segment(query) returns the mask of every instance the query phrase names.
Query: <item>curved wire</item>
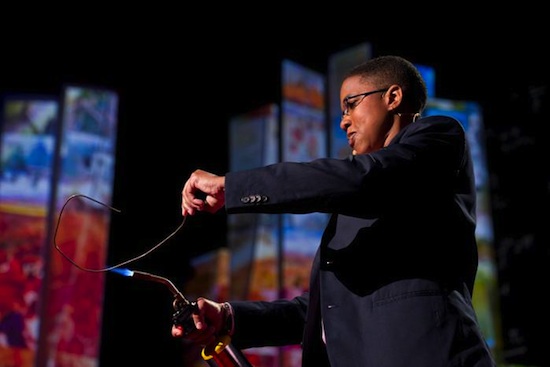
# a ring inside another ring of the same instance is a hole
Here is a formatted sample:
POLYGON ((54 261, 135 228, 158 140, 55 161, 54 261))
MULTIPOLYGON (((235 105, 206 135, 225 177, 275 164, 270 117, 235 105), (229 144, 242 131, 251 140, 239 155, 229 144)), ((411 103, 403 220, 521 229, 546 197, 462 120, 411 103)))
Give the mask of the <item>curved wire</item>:
POLYGON ((72 264, 83 271, 94 272, 106 272, 138 260, 148 255, 173 237, 184 225, 186 219, 185 215, 181 224, 171 233, 161 241, 145 252, 137 256, 112 266, 96 269, 87 268, 79 265, 65 253, 61 249, 58 245, 56 240, 61 221, 62 215, 65 208, 72 199, 80 197, 90 200, 113 211, 120 213, 122 211, 83 194, 74 194, 67 198, 59 213, 57 222, 54 233, 53 242, 56 250, 72 264))

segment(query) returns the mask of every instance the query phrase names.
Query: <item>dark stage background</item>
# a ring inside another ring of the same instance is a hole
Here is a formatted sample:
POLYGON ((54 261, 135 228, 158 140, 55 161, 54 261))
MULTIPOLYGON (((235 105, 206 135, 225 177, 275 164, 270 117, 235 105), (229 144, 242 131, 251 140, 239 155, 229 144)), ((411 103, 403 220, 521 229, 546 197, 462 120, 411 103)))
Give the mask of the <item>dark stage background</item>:
MULTIPOLYGON (((199 168, 222 174, 227 170, 227 122, 233 116, 278 100, 280 91, 279 77, 281 59, 287 58, 325 74, 329 55, 364 42, 372 43, 373 55, 400 54, 419 64, 433 66, 436 71, 436 95, 442 98, 477 101, 483 107, 491 180, 496 249, 500 277, 507 285, 503 291, 502 308, 504 330, 520 328, 529 348, 522 356, 534 365, 543 365, 543 340, 547 340, 547 306, 539 298, 547 278, 548 257, 548 235, 541 230, 548 207, 548 148, 535 145, 535 140, 548 120, 548 59, 537 21, 521 32, 504 24, 495 28, 473 28, 466 18, 458 24, 443 22, 433 29, 392 20, 381 26, 349 26, 339 21, 329 27, 324 23, 307 27, 295 19, 274 26, 259 22, 220 26, 210 25, 211 19, 194 19, 199 23, 207 20, 208 26, 188 26, 188 16, 177 22, 172 14, 167 21, 134 20, 118 19, 113 22, 101 18, 81 24, 73 19, 72 24, 57 31, 29 32, 27 28, 4 34, 0 78, 1 92, 18 93, 58 94, 64 84, 75 83, 114 88, 120 95, 116 173, 113 206, 123 210, 123 214, 113 216, 108 261, 115 264, 146 251, 180 225, 180 192, 185 180, 194 169, 199 168), (459 26, 458 35, 448 35, 443 28, 459 26)), ((172 306, 171 294, 161 286, 107 274, 100 366, 129 365, 180 366, 180 342, 170 337, 172 306)), ((225 213, 212 216, 200 214, 190 218, 176 237, 150 255, 128 267, 167 276, 179 286, 192 274, 189 258, 225 244, 225 213)))

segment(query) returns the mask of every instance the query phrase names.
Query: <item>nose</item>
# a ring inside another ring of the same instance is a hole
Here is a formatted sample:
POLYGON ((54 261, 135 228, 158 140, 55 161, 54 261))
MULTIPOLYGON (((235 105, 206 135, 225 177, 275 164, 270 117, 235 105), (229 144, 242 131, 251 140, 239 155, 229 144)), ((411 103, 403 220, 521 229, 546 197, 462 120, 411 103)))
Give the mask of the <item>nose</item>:
POLYGON ((351 122, 348 115, 343 115, 340 123, 340 127, 345 133, 351 124, 351 122))

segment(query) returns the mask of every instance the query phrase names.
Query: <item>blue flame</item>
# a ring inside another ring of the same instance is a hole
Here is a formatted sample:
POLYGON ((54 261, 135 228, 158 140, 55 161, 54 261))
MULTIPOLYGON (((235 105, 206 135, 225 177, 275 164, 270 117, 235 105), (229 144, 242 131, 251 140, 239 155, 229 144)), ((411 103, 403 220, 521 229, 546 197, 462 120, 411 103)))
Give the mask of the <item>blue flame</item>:
POLYGON ((132 277, 134 274, 134 272, 126 268, 114 268, 116 269, 112 269, 111 271, 119 274, 125 276, 132 277))

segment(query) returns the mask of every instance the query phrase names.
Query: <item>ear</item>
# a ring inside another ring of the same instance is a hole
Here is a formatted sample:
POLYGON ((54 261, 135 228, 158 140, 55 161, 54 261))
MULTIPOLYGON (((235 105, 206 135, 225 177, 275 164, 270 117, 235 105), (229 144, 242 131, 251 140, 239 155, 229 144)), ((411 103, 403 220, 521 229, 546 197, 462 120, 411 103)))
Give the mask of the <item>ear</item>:
POLYGON ((394 84, 389 87, 387 92, 386 93, 388 104, 388 110, 393 111, 397 110, 400 105, 402 101, 403 96, 403 92, 402 87, 396 84, 394 84))

